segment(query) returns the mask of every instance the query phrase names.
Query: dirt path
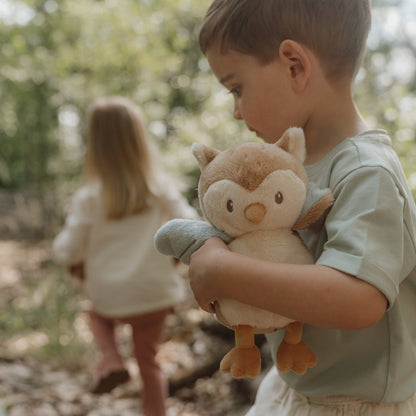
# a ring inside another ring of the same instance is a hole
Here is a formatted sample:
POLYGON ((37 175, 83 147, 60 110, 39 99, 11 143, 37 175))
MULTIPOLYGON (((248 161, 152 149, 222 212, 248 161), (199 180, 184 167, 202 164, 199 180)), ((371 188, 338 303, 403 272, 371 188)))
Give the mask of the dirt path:
MULTIPOLYGON (((25 311, 36 302, 38 285, 42 285, 53 267, 50 257, 50 241, 32 243, 9 240, 0 240, 0 416, 141 416, 140 397, 141 379, 135 363, 129 357, 127 364, 132 376, 132 381, 108 394, 96 396, 87 392, 91 382, 90 368, 80 356, 80 365, 70 365, 56 357, 52 360, 36 359, 31 352, 38 346, 42 347, 48 339, 47 332, 40 328, 20 327, 19 316, 7 314, 12 309, 25 311), (15 324, 8 319, 16 319, 16 332, 12 334, 6 331, 15 324)), ((169 322, 164 341, 159 354, 165 372, 171 381, 172 393, 168 400, 168 416, 233 416, 244 415, 254 388, 250 382, 233 380, 217 371, 218 361, 230 341, 212 335, 201 329, 200 323, 206 319, 192 303, 183 307, 169 322)), ((79 336, 87 343, 91 341, 85 324, 80 317, 75 326, 79 336)), ((126 340, 125 350, 130 349, 126 340)))
MULTIPOLYGON (((116 389, 112 393, 99 396, 92 395, 86 391, 89 381, 89 375, 85 372, 74 373, 58 367, 27 359, 0 362, 0 415, 17 416, 133 416, 142 415, 138 398, 140 386, 140 380, 136 379, 127 385, 116 389)), ((219 375, 215 375, 211 378, 202 379, 193 386, 180 391, 168 399, 168 416, 221 415, 237 416, 243 414, 247 406, 236 402, 235 393, 229 385, 219 375)))

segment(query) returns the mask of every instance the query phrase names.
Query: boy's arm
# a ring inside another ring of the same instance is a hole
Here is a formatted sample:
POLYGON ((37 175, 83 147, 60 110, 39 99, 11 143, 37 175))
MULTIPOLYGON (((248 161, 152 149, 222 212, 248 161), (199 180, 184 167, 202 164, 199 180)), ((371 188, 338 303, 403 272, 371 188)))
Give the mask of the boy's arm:
POLYGON ((232 298, 241 302, 265 309, 311 325, 331 328, 355 330, 371 326, 380 320, 387 308, 387 301, 384 295, 375 287, 355 277, 326 266, 314 265, 279 264, 255 259, 231 252, 221 240, 212 237, 199 250, 192 255, 189 271, 191 286, 197 301, 203 309, 212 312, 211 302, 223 298, 232 298))

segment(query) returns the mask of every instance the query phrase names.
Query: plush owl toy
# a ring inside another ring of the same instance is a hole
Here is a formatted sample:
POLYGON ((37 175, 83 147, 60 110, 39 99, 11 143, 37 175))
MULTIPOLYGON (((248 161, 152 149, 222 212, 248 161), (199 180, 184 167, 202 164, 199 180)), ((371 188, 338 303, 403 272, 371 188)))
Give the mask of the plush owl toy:
MULTIPOLYGON (((201 174, 198 187, 200 207, 209 224, 203 221, 173 220, 165 224, 154 237, 157 249, 164 254, 180 258, 185 264, 189 264, 190 255, 209 238, 215 236, 226 242, 231 251, 273 262, 308 264, 313 263, 314 259, 299 236, 296 230, 319 227, 334 200, 329 189, 320 190, 309 183, 303 164, 305 156, 305 140, 303 130, 299 128, 290 128, 275 144, 257 143, 246 143, 232 147, 222 152, 201 144, 193 144, 192 151, 201 169, 201 174)), ((303 374, 317 363, 316 356, 302 340, 302 324, 289 318, 230 299, 222 299, 214 303, 216 317, 221 323, 235 331, 236 346, 221 361, 220 367, 223 372, 229 372, 236 378, 257 376, 261 370, 260 353, 254 342, 254 333, 265 333, 285 328, 285 336, 276 354, 276 363, 279 370, 285 372, 291 370, 298 374, 303 374)))

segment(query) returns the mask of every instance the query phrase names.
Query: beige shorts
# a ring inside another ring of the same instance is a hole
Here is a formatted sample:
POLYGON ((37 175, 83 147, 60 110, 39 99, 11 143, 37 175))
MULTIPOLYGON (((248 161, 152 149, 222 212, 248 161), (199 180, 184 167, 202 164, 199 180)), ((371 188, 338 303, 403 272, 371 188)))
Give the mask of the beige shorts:
POLYGON ((416 416, 416 394, 406 401, 402 403, 386 404, 380 404, 360 399, 356 399, 348 396, 334 395, 318 398, 313 398, 304 396, 298 393, 287 385, 279 376, 275 366, 268 373, 262 381, 258 390, 255 403, 245 416, 356 416, 416 416))

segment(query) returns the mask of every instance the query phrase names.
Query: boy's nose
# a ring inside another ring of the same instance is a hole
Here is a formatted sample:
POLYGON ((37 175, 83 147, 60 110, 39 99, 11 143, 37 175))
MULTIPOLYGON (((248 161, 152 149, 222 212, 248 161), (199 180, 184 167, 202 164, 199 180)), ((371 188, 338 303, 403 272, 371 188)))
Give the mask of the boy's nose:
POLYGON ((240 112, 239 107, 237 103, 235 103, 234 108, 233 117, 237 120, 242 120, 242 117, 240 112))

